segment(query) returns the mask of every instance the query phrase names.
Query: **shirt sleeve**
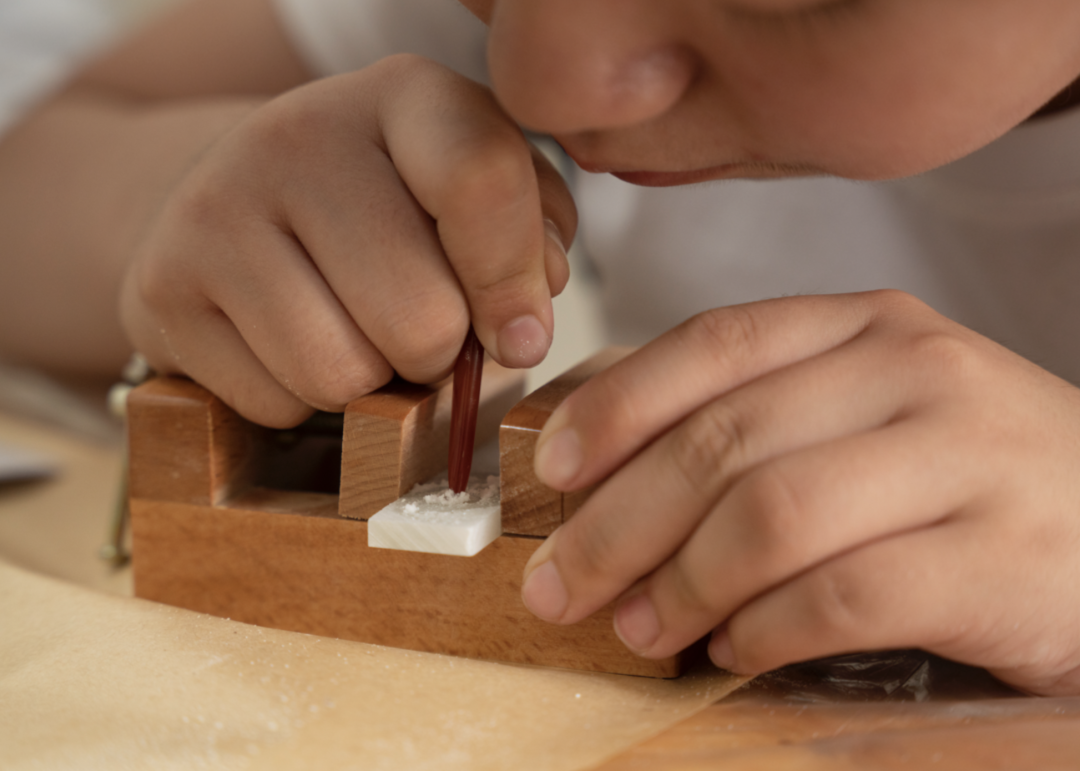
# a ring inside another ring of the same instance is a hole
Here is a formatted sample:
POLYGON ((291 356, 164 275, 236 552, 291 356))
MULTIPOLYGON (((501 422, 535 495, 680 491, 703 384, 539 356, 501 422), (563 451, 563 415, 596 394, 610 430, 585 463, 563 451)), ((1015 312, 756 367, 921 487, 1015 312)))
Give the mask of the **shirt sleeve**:
POLYGON ((386 56, 397 53, 412 53, 426 56, 474 80, 487 82, 485 53, 486 27, 456 0, 275 0, 279 14, 295 45, 312 69, 320 75, 330 75, 363 68, 386 56))
POLYGON ((110 39, 115 30, 115 19, 97 0, 4 0, 0 5, 0 133, 5 132, 37 102, 59 87, 81 61, 110 39))

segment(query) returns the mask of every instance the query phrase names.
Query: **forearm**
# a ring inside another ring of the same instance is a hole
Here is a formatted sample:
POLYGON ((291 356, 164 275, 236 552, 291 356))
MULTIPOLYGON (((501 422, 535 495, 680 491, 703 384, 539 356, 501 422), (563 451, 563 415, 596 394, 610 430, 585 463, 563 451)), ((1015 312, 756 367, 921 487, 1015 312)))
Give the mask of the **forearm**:
POLYGON ((122 275, 141 235, 164 195, 204 149, 245 115, 259 100, 246 97, 174 104, 131 105, 107 99, 69 93, 41 108, 0 142, 0 252, 0 357, 70 375, 89 376, 114 372, 129 353, 117 316, 116 303, 122 275))
POLYGON ((68 90, 42 105, 0 141, 0 358, 75 376, 106 375, 115 372, 130 352, 117 317, 117 299, 123 273, 142 235, 166 195, 209 145, 272 95, 304 81, 308 75, 289 47, 267 0, 195 0, 181 5, 124 41, 79 73, 68 90))

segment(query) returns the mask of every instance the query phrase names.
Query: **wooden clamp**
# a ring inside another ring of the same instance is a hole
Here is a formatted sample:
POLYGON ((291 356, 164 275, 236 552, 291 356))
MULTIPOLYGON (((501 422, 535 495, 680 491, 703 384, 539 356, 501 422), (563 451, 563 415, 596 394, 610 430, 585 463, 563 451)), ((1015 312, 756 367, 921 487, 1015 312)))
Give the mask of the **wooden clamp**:
POLYGON ((136 388, 128 401, 134 579, 136 596, 254 624, 410 649, 501 661, 668 678, 679 674, 679 657, 655 661, 633 656, 614 635, 610 606, 574 626, 556 626, 537 620, 520 601, 523 567, 542 539, 574 511, 585 496, 563 496, 542 487, 532 472, 532 446, 548 415, 579 384, 625 352, 604 352, 522 400, 523 376, 489 363, 485 369, 477 439, 499 435, 504 534, 472 558, 368 548, 366 519, 417 483, 445 469, 450 397, 450 383, 429 387, 396 382, 347 406, 344 422, 340 495, 257 486, 273 433, 246 422, 200 386, 179 378, 158 378, 136 388))

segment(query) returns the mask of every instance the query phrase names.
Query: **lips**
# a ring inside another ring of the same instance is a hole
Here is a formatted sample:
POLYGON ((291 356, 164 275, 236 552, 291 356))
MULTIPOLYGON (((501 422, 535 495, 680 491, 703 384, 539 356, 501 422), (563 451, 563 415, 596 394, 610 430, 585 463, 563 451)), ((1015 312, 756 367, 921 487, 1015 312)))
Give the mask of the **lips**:
POLYGON ((614 164, 587 160, 589 152, 584 152, 571 141, 566 141, 560 138, 562 147, 581 169, 588 173, 601 174, 610 174, 621 180, 631 184, 650 187, 666 187, 692 184, 711 180, 747 176, 755 176, 753 167, 757 164, 752 161, 741 160, 695 169, 671 171, 663 170, 622 169, 614 164))
POLYGON ((698 169, 682 171, 621 170, 616 168, 579 162, 578 165, 585 171, 591 173, 608 173, 625 182, 639 186, 654 187, 664 187, 686 185, 721 179, 756 179, 779 178, 819 175, 825 173, 820 169, 802 164, 781 164, 762 161, 745 161, 722 164, 698 169))
POLYGON ((579 166, 588 173, 600 174, 606 173, 628 183, 642 186, 661 187, 684 185, 716 179, 743 176, 740 172, 747 172, 751 170, 751 164, 731 163, 694 170, 678 171, 622 170, 613 168, 578 162, 579 166))
POLYGON ((749 165, 736 163, 717 166, 696 170, 680 172, 648 171, 611 171, 612 175, 625 182, 641 186, 654 187, 664 187, 693 184, 711 180, 751 176, 750 172, 755 171, 749 165))
POLYGON ((802 164, 782 164, 754 161, 724 164, 695 170, 683 171, 631 171, 580 164, 582 169, 591 173, 608 173, 625 182, 639 186, 654 187, 664 187, 686 185, 721 179, 770 179, 815 176, 826 174, 824 170, 813 166, 802 164))

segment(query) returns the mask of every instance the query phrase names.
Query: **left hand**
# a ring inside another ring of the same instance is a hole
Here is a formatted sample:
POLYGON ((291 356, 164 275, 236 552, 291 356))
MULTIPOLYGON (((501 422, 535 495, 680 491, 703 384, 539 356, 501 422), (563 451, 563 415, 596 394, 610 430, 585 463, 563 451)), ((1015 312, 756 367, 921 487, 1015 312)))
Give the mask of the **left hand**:
POLYGON ((652 659, 671 655, 712 630, 710 654, 718 665, 750 675, 796 661, 856 650, 917 647, 989 670, 1011 684, 1039 693, 1080 693, 1080 390, 897 291, 787 298, 710 311, 671 331, 582 386, 552 415, 537 444, 536 467, 540 479, 557 490, 572 491, 606 479, 579 512, 540 547, 526 568, 525 603, 541 618, 567 625, 616 600, 615 628, 629 648, 652 659))

